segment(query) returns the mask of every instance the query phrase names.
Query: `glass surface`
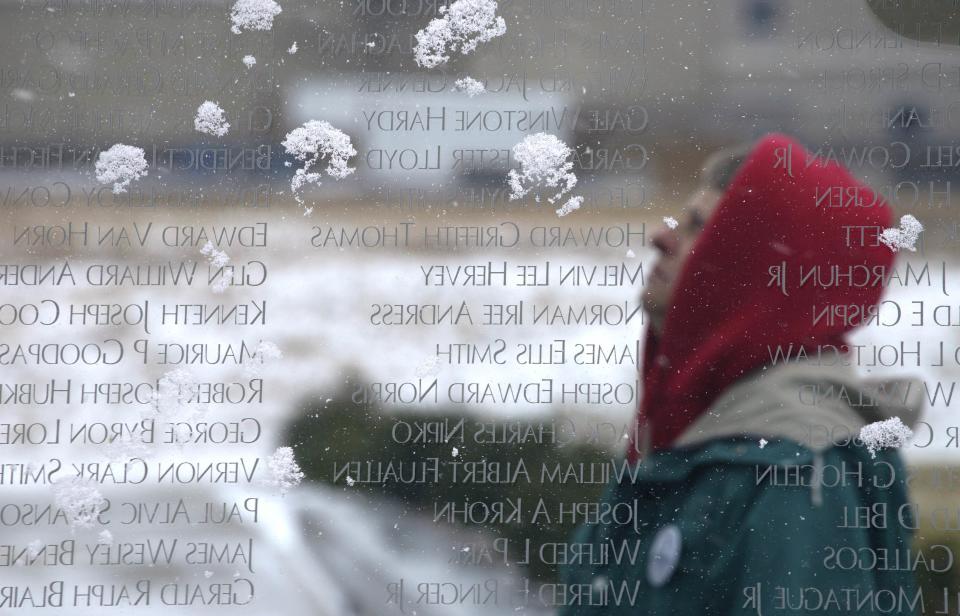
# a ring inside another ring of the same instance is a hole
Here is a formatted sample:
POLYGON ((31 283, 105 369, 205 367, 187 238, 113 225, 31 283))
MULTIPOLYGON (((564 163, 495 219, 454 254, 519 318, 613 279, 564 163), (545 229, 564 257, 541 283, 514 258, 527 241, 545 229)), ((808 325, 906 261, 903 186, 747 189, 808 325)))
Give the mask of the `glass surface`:
POLYGON ((0 10, 0 614, 276 614, 321 616, 411 614, 960 614, 960 435, 954 398, 960 367, 957 170, 960 166, 960 20, 953 2, 739 0, 722 3, 649 0, 7 0, 0 10))

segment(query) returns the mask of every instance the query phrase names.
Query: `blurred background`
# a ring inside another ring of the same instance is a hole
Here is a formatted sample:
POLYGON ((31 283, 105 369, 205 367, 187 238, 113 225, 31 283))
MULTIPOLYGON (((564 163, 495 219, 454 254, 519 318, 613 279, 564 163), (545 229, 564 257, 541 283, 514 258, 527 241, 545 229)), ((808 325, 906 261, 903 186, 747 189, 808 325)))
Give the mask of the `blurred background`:
MULTIPOLYGON (((194 381, 232 383, 263 392, 226 403, 188 403, 177 417, 227 423, 256 418, 259 428, 252 443, 194 442, 137 449, 143 442, 0 444, 0 464, 115 463, 140 455, 152 463, 258 461, 257 482, 104 483, 98 487, 112 505, 108 523, 78 529, 59 519, 28 514, 55 503, 51 485, 0 484, 0 545, 76 545, 76 563, 11 565, 0 573, 2 584, 38 587, 56 582, 134 586, 142 578, 191 588, 222 584, 229 601, 192 599, 175 613, 221 610, 227 613, 400 614, 383 589, 404 577, 411 594, 419 581, 440 579, 463 585, 494 583, 504 597, 530 583, 555 581, 553 567, 504 561, 498 540, 562 541, 569 525, 434 524, 434 505, 439 500, 540 496, 555 502, 593 501, 603 486, 571 483, 547 486, 449 486, 345 483, 337 466, 353 460, 415 461, 430 457, 497 462, 581 462, 619 455, 638 400, 614 404, 440 403, 362 399, 370 383, 597 381, 635 385, 636 364, 455 364, 438 358, 438 348, 461 344, 630 343, 642 340, 642 316, 611 325, 372 326, 372 305, 516 302, 637 307, 641 286, 577 287, 575 300, 561 287, 425 287, 421 266, 511 262, 642 268, 654 253, 647 242, 666 216, 680 217, 704 158, 715 149, 779 130, 847 166, 926 227, 918 252, 901 254, 901 265, 928 266, 947 286, 895 286, 889 300, 950 305, 957 287, 958 200, 953 189, 960 155, 960 54, 951 10, 918 13, 917 3, 875 2, 894 28, 886 27, 866 3, 801 1, 503 0, 498 5, 507 33, 435 70, 420 69, 412 59, 415 33, 440 14, 441 0, 282 1, 270 31, 230 33, 230 2, 190 0, 10 0, 0 4, 0 249, 3 264, 72 265, 78 285, 4 285, 1 303, 21 308, 52 299, 62 305, 244 305, 264 308, 263 319, 242 325, 128 324, 3 322, 2 344, 97 344, 120 339, 129 354, 116 364, 2 365, 3 383, 46 385, 72 383, 73 399, 41 403, 0 399, 1 420, 9 425, 135 423, 151 412, 151 401, 79 398, 79 383, 153 383, 179 367, 194 381), (504 180, 509 148, 536 131, 553 133, 572 146, 582 208, 564 219, 532 200, 511 201, 504 180), (392 426, 427 419, 488 423, 543 422, 570 427, 572 437, 559 444, 518 447, 397 444, 392 426), (297 165, 280 144, 288 132, 310 120, 327 120, 353 139, 356 173, 305 191, 309 215, 294 201, 289 185, 297 165), (152 344, 275 344, 283 354, 250 372, 235 363, 157 366, 130 351, 143 338, 152 344), (88 265, 160 265, 173 262, 202 264, 194 284, 105 287, 87 284, 80 275, 88 265), (150 173, 118 196, 95 180, 92 161, 115 142, 143 147, 150 173), (430 246, 388 238, 442 226, 485 226, 510 232, 512 224, 522 238, 517 246, 430 246), (265 242, 213 241, 238 266, 236 282, 219 294, 207 284, 203 243, 185 234, 200 229, 266 233, 265 242), (170 563, 91 565, 82 545, 116 545, 147 540, 180 542, 170 563), (280 446, 292 446, 308 479, 283 495, 269 481, 268 458, 280 446), (224 108, 232 129, 218 139, 193 130, 195 108, 208 99, 224 108), (551 246, 533 239, 559 229, 604 229, 610 241, 551 246), (186 544, 207 541, 232 554, 187 562, 186 544), (151 225, 149 240, 97 239, 97 229, 125 227, 130 235, 151 225), (487 92, 473 98, 455 90, 454 80, 469 76, 485 83, 487 92), (132 523, 122 522, 126 502, 156 504, 132 523), (597 424, 612 427, 606 443, 583 437, 597 424), (341 241, 340 230, 358 231, 369 246, 341 241), (173 515, 167 505, 181 500, 189 515, 173 515), (219 510, 222 522, 198 523, 219 510)), ((914 475, 912 493, 922 510, 952 507, 953 523, 918 529, 917 545, 948 544, 960 550, 956 504, 960 448, 943 436, 957 423, 952 397, 960 366, 935 367, 925 352, 921 367, 863 367, 870 376, 914 374, 943 390, 924 415, 937 441, 904 449, 914 475)), ((960 345, 956 327, 912 327, 904 320, 896 326, 867 326, 853 340, 863 344, 960 345)), ((406 613, 517 613, 512 604, 405 605, 406 613)), ((923 577, 927 587, 960 589, 958 573, 923 577)), ((73 613, 101 613, 105 600, 70 607, 73 613)), ((534 602, 515 606, 531 614, 550 611, 534 602)), ((150 603, 138 611, 171 610, 170 604, 150 603)))

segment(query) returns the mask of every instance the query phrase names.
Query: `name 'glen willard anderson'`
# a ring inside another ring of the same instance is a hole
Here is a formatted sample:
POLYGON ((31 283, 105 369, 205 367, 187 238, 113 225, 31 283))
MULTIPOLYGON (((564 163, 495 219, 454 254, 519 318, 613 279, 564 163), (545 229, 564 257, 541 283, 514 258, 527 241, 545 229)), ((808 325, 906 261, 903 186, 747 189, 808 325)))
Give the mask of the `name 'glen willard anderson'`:
MULTIPOLYGON (((197 277, 199 262, 187 260, 153 264, 91 264, 84 267, 80 280, 92 287, 191 286, 197 277)), ((65 259, 62 264, 43 265, 33 264, 0 264, 0 286, 80 286, 69 260, 65 259)), ((261 261, 252 260, 242 264, 221 266, 207 265, 206 285, 227 280, 231 286, 261 286, 266 282, 267 266, 261 261)))

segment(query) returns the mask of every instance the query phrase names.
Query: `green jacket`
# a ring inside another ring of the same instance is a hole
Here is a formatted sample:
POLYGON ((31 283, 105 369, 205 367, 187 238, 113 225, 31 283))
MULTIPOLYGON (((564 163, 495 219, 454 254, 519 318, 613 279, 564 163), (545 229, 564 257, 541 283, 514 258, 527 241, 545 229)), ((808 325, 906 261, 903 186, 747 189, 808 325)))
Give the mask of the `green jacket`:
POLYGON ((561 616, 596 614, 702 615, 833 614, 918 614, 924 605, 910 567, 912 518, 907 496, 905 468, 896 449, 879 451, 874 459, 861 443, 835 443, 815 436, 824 433, 856 435, 864 424, 894 415, 910 426, 917 421, 923 390, 914 382, 891 395, 890 385, 880 396, 847 370, 804 364, 765 369, 731 388, 668 450, 655 453, 641 461, 636 478, 611 479, 598 511, 611 510, 608 519, 578 527, 570 542, 583 545, 583 557, 561 570, 561 616), (837 400, 821 399, 818 406, 803 406, 798 394, 811 384, 845 386, 837 400), (871 393, 866 405, 862 393, 871 393))

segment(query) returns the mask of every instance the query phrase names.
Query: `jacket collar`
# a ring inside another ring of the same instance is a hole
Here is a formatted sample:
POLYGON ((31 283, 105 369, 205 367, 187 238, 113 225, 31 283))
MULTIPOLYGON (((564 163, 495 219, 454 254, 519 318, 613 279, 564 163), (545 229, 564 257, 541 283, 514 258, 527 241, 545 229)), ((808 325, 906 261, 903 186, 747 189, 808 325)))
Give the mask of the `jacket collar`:
POLYGON ((898 416, 912 430, 917 423, 924 403, 923 382, 918 379, 869 380, 859 378, 848 356, 832 353, 802 361, 792 361, 774 366, 765 366, 739 381, 722 393, 708 409, 683 431, 673 444, 673 448, 689 448, 717 439, 744 436, 771 441, 785 439, 799 443, 817 452, 856 438, 864 425, 898 416))

